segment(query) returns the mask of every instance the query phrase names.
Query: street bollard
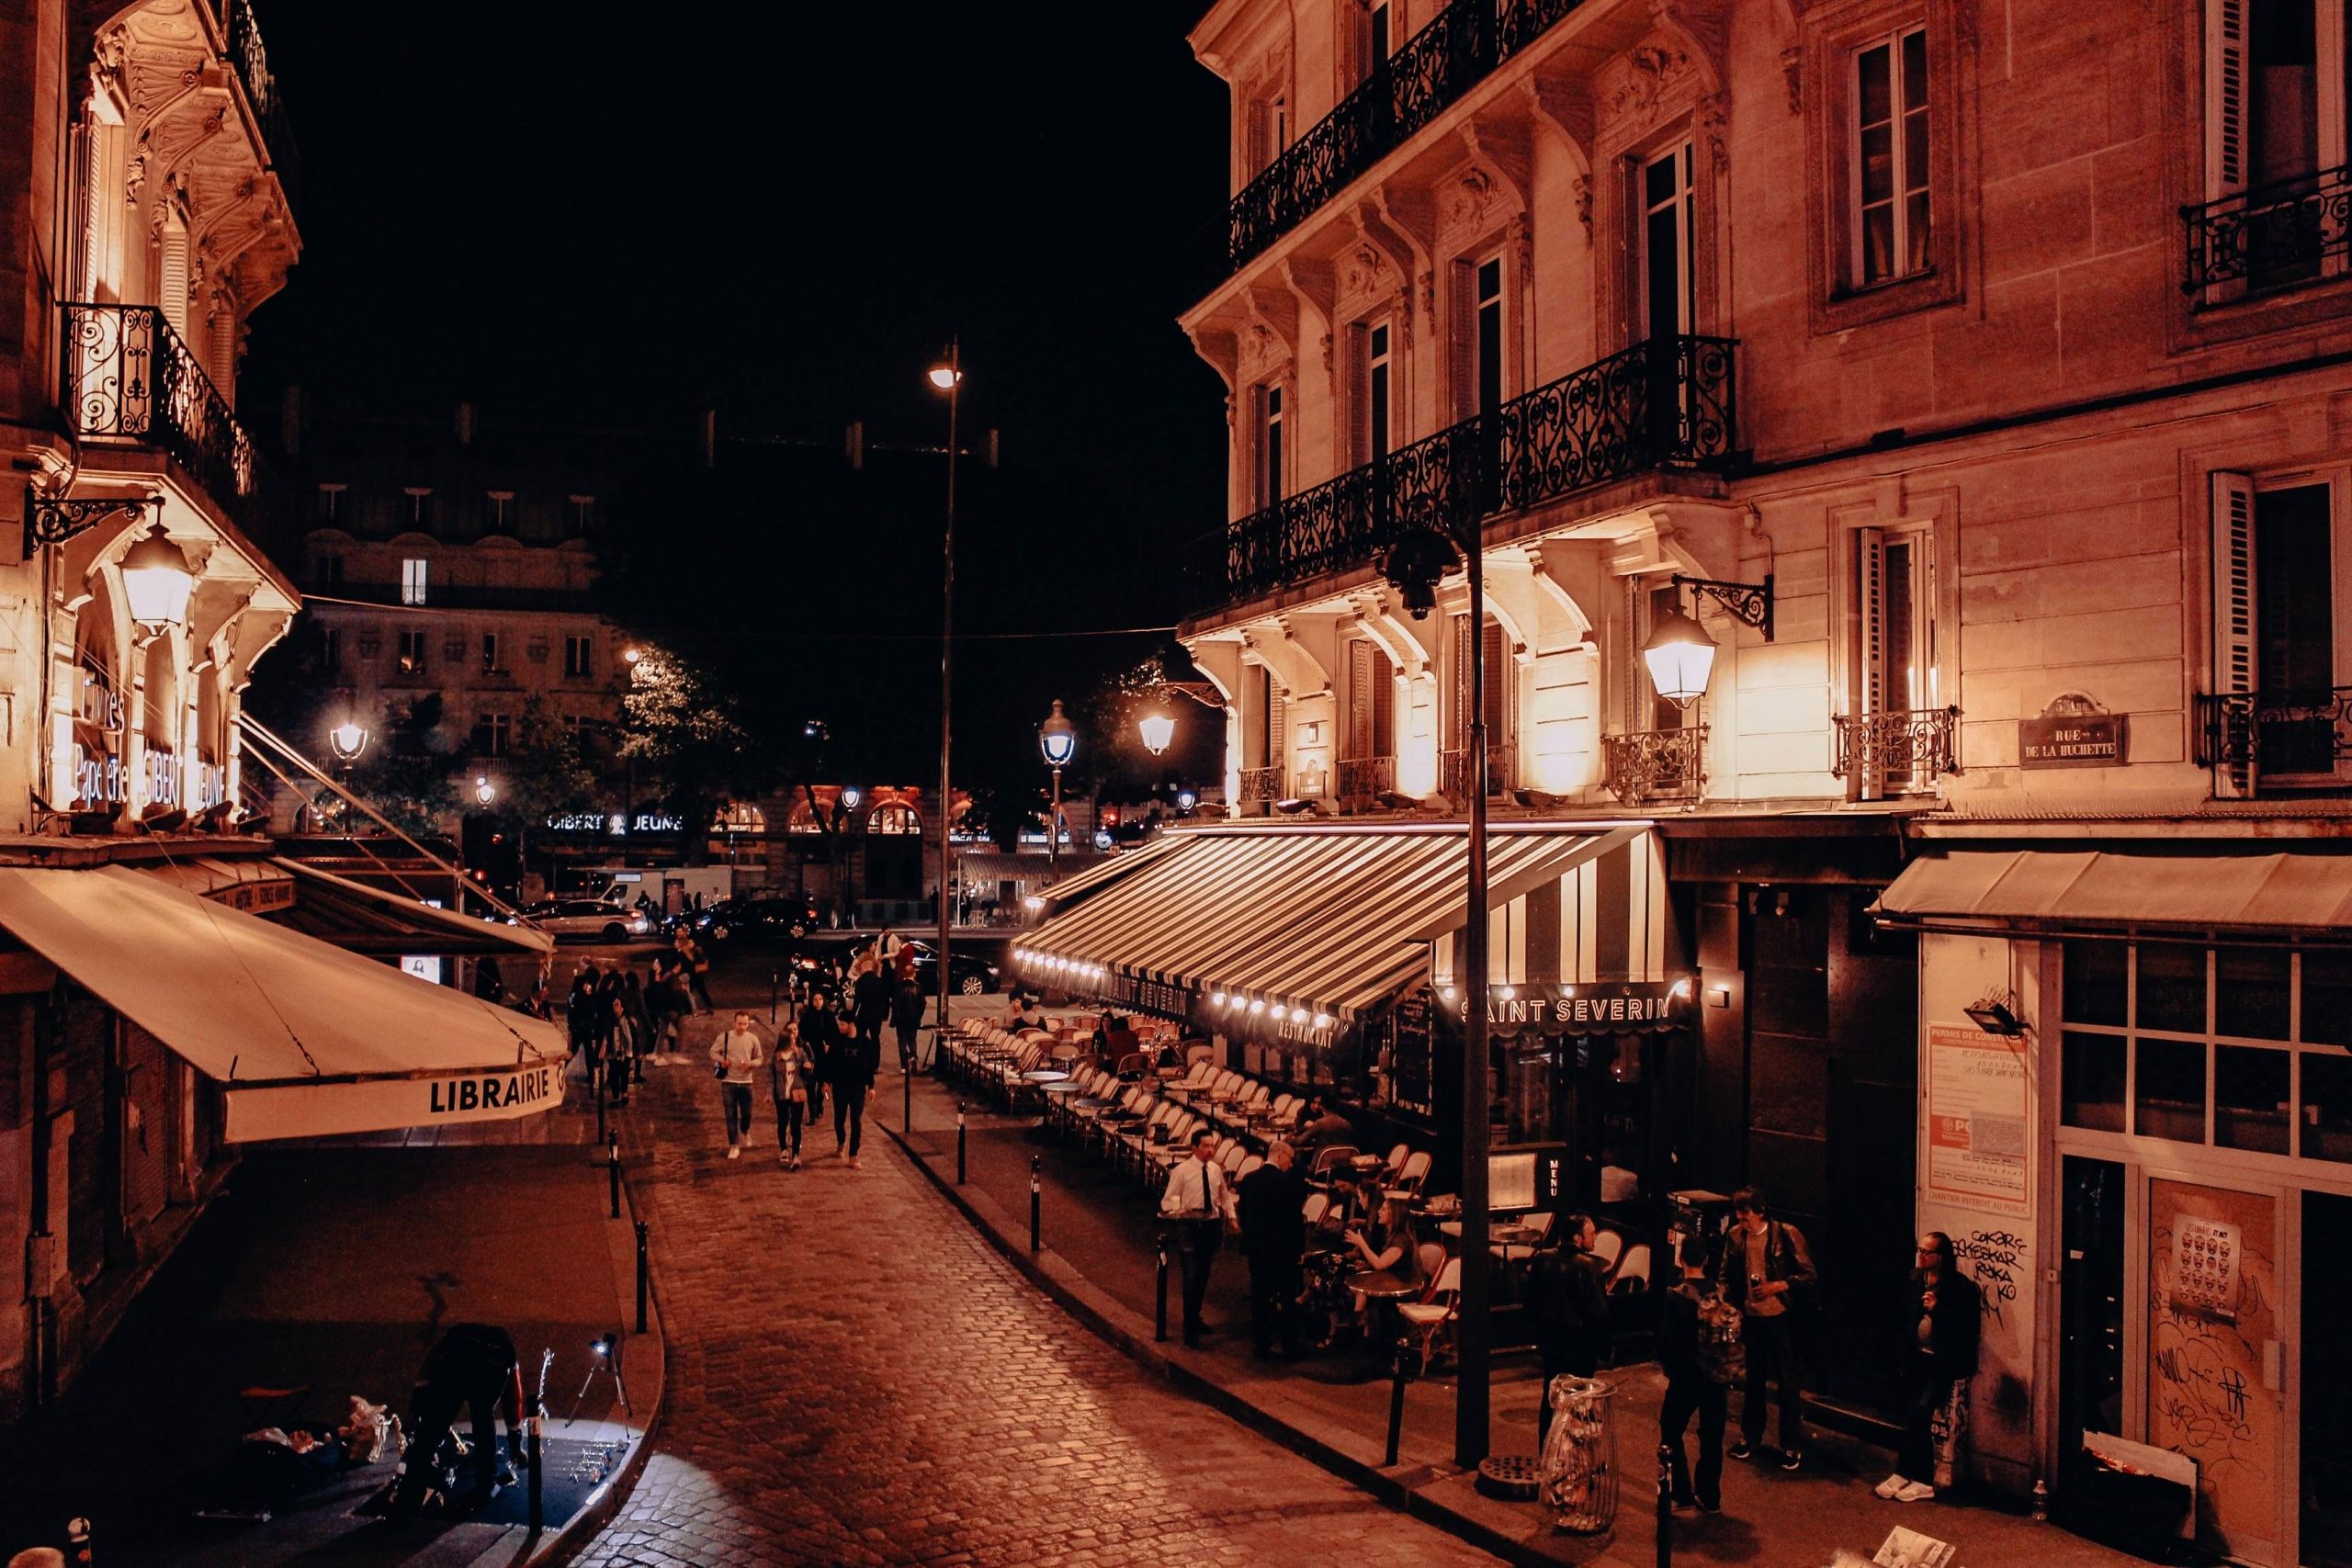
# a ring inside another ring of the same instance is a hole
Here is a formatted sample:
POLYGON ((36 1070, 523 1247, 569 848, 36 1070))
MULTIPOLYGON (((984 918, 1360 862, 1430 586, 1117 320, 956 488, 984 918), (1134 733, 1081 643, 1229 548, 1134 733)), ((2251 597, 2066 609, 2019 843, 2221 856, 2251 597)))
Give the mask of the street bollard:
POLYGON ((1168 1292, 1170 1273, 1169 1239, 1163 1225, 1159 1231, 1157 1243, 1155 1341, 1164 1343, 1168 1338, 1168 1292))
POLYGON ((1030 1190, 1030 1226, 1029 1247, 1033 1253, 1040 1249, 1041 1192, 1041 1156, 1033 1155, 1030 1190))
POLYGON ((526 1427, 526 1442, 528 1526, 530 1534, 536 1538, 544 1529, 542 1428, 543 1416, 536 1411, 527 1419, 526 1427))
POLYGON ((902 1087, 902 1133, 910 1138, 911 1134, 911 1086, 913 1072, 911 1063, 902 1063, 901 1077, 902 1087))
POLYGON ((1672 1551, 1671 1538, 1671 1448, 1662 1441, 1657 1451, 1657 1512, 1656 1537, 1657 1568, 1670 1568, 1672 1551))
POLYGON ((771 985, 770 1022, 772 1026, 777 1021, 779 976, 777 971, 772 969, 771 985))
POLYGON ((635 1333, 643 1334, 648 1331, 648 1314, 650 1278, 648 1235, 648 1222, 639 1219, 635 1224, 636 1250, 636 1314, 635 1333))
POLYGON ((1406 1397, 1407 1368, 1410 1342, 1401 1336, 1396 1341, 1384 1465, 1392 1468, 1399 1462, 1401 1430, 1406 1397))
POLYGON ((963 1185, 967 1179, 967 1135, 965 1102, 959 1099, 956 1107, 956 1184, 963 1185))
POLYGON ((604 1142, 607 1136, 607 1110, 604 1077, 608 1068, 601 1068, 592 1054, 588 1077, 589 1086, 595 1100, 597 1120, 597 1142, 604 1142))
POLYGON ((608 1154, 607 1168, 609 1179, 610 1218, 617 1221, 621 1216, 621 1169, 617 1136, 616 1133, 609 1134, 607 1143, 608 1154))
POLYGON ((70 1521, 68 1527, 69 1562, 76 1568, 87 1568, 94 1562, 91 1521, 86 1517, 77 1517, 70 1521))

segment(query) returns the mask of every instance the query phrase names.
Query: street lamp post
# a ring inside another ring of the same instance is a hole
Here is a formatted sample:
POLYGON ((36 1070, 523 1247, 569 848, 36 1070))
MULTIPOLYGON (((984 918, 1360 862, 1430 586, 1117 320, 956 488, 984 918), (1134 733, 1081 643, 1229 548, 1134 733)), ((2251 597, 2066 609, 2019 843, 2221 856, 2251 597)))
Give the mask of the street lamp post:
POLYGON ((938 998, 937 1027, 943 1041, 948 1027, 951 984, 952 858, 951 853, 952 786, 951 782, 955 536, 960 385, 960 339, 951 339, 944 361, 930 369, 929 379, 933 387, 944 392, 948 400, 947 479, 943 548, 943 614, 939 799, 935 814, 938 825, 938 949, 935 960, 938 998))
POLYGON ((1077 730, 1065 715, 1061 700, 1053 701, 1051 713, 1039 728, 1040 750, 1052 773, 1052 807, 1048 823, 1049 878, 1057 879, 1059 840, 1061 834, 1063 770, 1074 754, 1077 730))

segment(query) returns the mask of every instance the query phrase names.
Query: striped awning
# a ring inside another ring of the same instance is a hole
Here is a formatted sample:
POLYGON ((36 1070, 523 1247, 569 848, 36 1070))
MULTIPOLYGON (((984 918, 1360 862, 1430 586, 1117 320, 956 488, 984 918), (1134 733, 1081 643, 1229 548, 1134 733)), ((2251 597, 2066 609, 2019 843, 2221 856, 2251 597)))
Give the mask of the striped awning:
POLYGON ((1061 911, 1145 868, 1176 848, 1186 836, 1163 832, 1158 837, 1137 846, 1113 852, 1041 889, 1035 897, 1048 914, 1061 911))
MULTIPOLYGON (((1279 1009, 1351 1019, 1427 976, 1430 943, 1462 926, 1465 906, 1466 836, 1457 824, 1402 828, 1236 828, 1187 831, 1135 872, 1046 922, 1015 948, 1016 964, 1031 982, 1115 998, 1143 986, 1251 999, 1279 1009)), ((1522 964, 1545 962, 1540 941, 1531 960, 1529 937, 1551 931, 1551 953, 1576 964, 1576 978, 1606 955, 1633 950, 1632 874, 1579 880, 1580 869, 1621 854, 1655 867, 1655 846, 1646 824, 1499 829, 1489 834, 1490 904, 1505 945, 1522 964), (1511 914, 1530 900, 1553 911, 1547 927, 1542 915, 1511 914), (1577 915, 1573 940, 1561 936, 1564 906, 1577 915), (1611 919, 1630 928, 1613 942, 1601 934, 1611 919)), ((1657 913, 1644 906, 1638 924, 1663 926, 1664 876, 1656 874, 1657 913)))

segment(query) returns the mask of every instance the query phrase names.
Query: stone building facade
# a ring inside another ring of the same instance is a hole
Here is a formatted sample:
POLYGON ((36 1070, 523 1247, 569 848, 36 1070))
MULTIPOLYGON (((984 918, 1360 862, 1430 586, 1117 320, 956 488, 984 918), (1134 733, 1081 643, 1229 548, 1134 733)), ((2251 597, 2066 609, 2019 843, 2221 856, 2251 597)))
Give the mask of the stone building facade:
MULTIPOLYGON (((1196 56, 1232 88, 1228 273, 1182 320, 1230 394, 1230 521, 1204 543, 1204 605, 1181 636, 1227 701, 1227 795, 1237 813, 1405 819, 1458 814, 1469 786, 1467 665, 1483 654, 1497 821, 1651 820, 1665 845, 1672 933, 1707 1004, 1669 1054, 1655 1116, 1680 1187, 1764 1184, 1823 1252, 1829 1344, 1879 1342, 1918 1225, 1950 1230, 1993 1302, 1976 1402, 1981 1465, 1998 1483, 2068 1487, 2086 1429, 2198 1458, 2206 1542, 2255 1563, 2347 1562, 2344 1450, 2319 1393, 2346 1371, 2302 1324, 2345 1280, 2327 1238, 2352 1201, 2346 1052, 2332 1022, 2352 739, 2352 316, 2343 9, 2189 0, 2083 7, 1966 0, 1528 0, 1439 7, 1432 0, 1223 0, 1192 33, 1196 56), (1459 569, 1418 619, 1383 570, 1398 541, 1428 524, 1477 543, 1488 621, 1471 626, 1459 569), (1675 612, 1695 615, 1717 649, 1702 697, 1666 701, 1642 654, 1675 612), (2248 1396, 2225 1413, 2178 1374, 2187 1336, 2248 1396), (2244 1270, 2188 1287, 2183 1246, 2228 1233, 2244 1270)), ((1886 1383, 1824 1349, 1822 1415, 1884 1407, 1886 1383)))

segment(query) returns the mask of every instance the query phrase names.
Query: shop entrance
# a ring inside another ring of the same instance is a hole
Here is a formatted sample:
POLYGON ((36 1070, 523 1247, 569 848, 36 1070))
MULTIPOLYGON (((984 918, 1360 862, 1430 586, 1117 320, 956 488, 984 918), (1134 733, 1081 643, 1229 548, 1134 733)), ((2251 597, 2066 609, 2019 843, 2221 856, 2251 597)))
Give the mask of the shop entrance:
POLYGON ((1657 1101, 1673 1041, 1687 1038, 1681 1032, 1559 1036, 1532 1032, 1494 1041, 1496 1095, 1491 1136, 1497 1145, 1556 1143, 1568 1145, 1567 1196, 1573 1206, 1639 1229, 1645 1226, 1666 1190, 1671 1132, 1659 1126, 1657 1101))
POLYGON ((2306 1328, 2320 1325, 2320 1332, 2299 1334, 2295 1342, 2302 1359, 2299 1382, 2300 1532, 2301 1561, 2310 1568, 2352 1568, 2352 1336, 2341 1328, 2347 1303, 2352 1303, 2352 1197, 2307 1190, 2301 1196, 2301 1258, 2298 1323, 2306 1328))

